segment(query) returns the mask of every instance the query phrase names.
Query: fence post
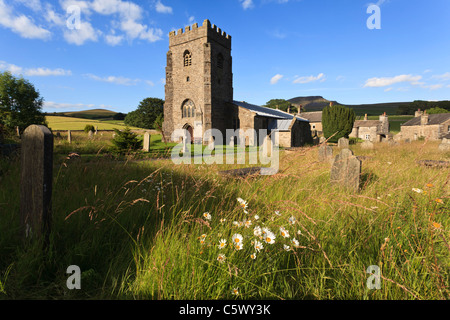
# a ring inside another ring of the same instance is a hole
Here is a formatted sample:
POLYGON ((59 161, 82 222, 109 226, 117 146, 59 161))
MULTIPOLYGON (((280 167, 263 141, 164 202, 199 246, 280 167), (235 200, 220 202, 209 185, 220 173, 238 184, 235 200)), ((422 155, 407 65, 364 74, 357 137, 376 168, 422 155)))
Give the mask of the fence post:
POLYGON ((47 127, 40 125, 31 125, 24 130, 22 135, 21 150, 21 169, 20 192, 20 206, 21 224, 23 235, 25 239, 34 238, 39 238, 43 240, 47 243, 51 225, 51 209, 53 158, 53 136, 51 132, 47 127))

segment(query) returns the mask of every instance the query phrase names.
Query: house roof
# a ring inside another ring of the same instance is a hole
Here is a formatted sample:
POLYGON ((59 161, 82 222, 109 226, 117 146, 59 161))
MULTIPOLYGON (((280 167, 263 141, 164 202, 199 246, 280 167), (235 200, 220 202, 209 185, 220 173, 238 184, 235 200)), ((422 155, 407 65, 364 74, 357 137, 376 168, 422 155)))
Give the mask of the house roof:
MULTIPOLYGON (((433 125, 440 124, 450 119, 450 113, 443 113, 441 114, 428 114, 428 125, 433 125)), ((402 124, 402 126, 413 126, 420 125, 421 123, 421 116, 418 116, 402 124)))
POLYGON ((302 112, 300 115, 301 117, 310 121, 311 122, 321 122, 322 120, 322 111, 317 111, 315 112, 302 112))
POLYGON ((275 119, 271 121, 268 126, 268 130, 277 131, 289 131, 290 126, 292 122, 292 119, 275 119))
POLYGON ((259 116, 267 117, 271 118, 280 119, 288 119, 292 120, 295 116, 297 120, 302 121, 309 122, 307 119, 276 109, 269 108, 255 105, 242 101, 233 101, 234 104, 241 107, 253 112, 254 112, 259 116))
POLYGON ((381 124, 379 120, 356 120, 354 123, 353 127, 355 128, 362 127, 376 127, 381 124))

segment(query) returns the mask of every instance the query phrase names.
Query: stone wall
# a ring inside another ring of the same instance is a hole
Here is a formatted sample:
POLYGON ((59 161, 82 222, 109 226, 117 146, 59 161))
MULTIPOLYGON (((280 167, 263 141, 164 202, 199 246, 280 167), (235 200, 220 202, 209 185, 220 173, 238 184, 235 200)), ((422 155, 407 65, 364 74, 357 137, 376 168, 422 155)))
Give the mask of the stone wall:
POLYGON ((402 140, 403 139, 417 140, 421 137, 432 140, 438 140, 444 135, 448 132, 450 124, 450 119, 442 124, 436 125, 428 125, 406 126, 402 126, 400 134, 402 140))

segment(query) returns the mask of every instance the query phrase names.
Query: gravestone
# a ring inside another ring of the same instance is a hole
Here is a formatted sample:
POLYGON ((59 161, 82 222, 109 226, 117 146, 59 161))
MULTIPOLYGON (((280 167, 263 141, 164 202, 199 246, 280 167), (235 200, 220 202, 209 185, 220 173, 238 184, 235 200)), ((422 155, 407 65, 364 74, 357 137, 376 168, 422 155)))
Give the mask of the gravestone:
POLYGON ((40 125, 31 125, 25 129, 22 136, 21 149, 21 167, 20 190, 20 210, 21 222, 24 238, 40 238, 46 241, 50 230, 51 216, 52 175, 53 167, 53 136, 51 132, 47 127, 40 125))
POLYGON ((361 144, 361 148, 364 149, 368 149, 370 150, 374 148, 374 144, 371 142, 367 140, 362 143, 361 144))
POLYGON ((182 151, 183 155, 184 153, 188 153, 189 152, 188 143, 188 134, 187 130, 184 130, 183 136, 182 138, 183 146, 182 151))
POLYGON ((338 147, 344 149, 344 148, 348 148, 349 146, 349 139, 343 137, 338 140, 338 147))
POLYGON ((91 129, 88 133, 88 138, 91 139, 93 138, 93 135, 94 133, 91 129))
POLYGON ((361 162, 353 153, 350 149, 342 149, 340 153, 334 158, 332 165, 330 177, 330 183, 338 185, 348 187, 355 190, 359 189, 360 182, 361 168, 361 162))
POLYGON ((68 132, 68 143, 71 143, 72 139, 71 135, 71 131, 69 129, 68 132))
POLYGON ((145 132, 144 134, 143 145, 143 151, 149 152, 150 150, 150 140, 151 136, 149 132, 145 132))
POLYGON ((321 162, 327 162, 331 161, 333 156, 333 152, 332 147, 325 144, 322 144, 318 149, 318 160, 321 162))
POLYGON ((98 126, 96 126, 95 129, 95 133, 93 134, 97 135, 98 131, 98 126))
POLYGON ((443 152, 445 152, 450 151, 450 140, 446 139, 443 139, 442 143, 440 145, 439 143, 438 149, 443 152))

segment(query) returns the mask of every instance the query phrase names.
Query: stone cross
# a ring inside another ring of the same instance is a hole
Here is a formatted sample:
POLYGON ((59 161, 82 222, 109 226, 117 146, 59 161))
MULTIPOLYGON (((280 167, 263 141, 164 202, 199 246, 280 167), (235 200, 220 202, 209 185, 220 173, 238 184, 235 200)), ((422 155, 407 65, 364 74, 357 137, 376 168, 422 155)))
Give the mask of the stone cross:
POLYGON ((349 139, 343 137, 338 140, 338 147, 341 148, 348 148, 349 146, 349 139))
POLYGON ((333 156, 333 152, 332 147, 325 144, 323 144, 319 147, 318 152, 318 160, 321 162, 329 162, 331 161, 333 156))
POLYGON ((51 205, 53 170, 53 136, 51 132, 47 127, 40 125, 31 125, 23 131, 21 146, 21 167, 20 190, 20 211, 22 231, 25 238, 40 238, 47 242, 50 230, 51 218, 51 205))
POLYGON ((144 134, 143 145, 143 151, 148 152, 150 151, 150 140, 151 136, 149 132, 145 132, 144 134))
POLYGON ((330 182, 337 185, 344 186, 348 187, 354 190, 358 190, 360 184, 361 166, 361 162, 353 153, 350 149, 344 148, 334 159, 332 165, 330 177, 330 182))

